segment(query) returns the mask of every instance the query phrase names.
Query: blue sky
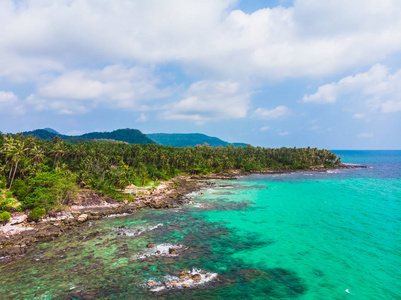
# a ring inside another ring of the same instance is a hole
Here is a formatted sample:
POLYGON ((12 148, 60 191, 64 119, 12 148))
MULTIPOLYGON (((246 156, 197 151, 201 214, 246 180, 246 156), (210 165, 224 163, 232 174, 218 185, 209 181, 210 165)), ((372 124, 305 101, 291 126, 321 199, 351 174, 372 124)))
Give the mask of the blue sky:
POLYGON ((34 0, 1 0, 0 8, 0 131, 12 133, 46 127, 68 134, 79 134, 92 131, 109 131, 120 128, 136 128, 146 133, 160 132, 183 133, 200 132, 232 142, 243 142, 266 147, 300 147, 307 146, 331 149, 401 149, 401 2, 397 0, 297 0, 247 1, 225 0, 150 0, 146 1, 34 0))

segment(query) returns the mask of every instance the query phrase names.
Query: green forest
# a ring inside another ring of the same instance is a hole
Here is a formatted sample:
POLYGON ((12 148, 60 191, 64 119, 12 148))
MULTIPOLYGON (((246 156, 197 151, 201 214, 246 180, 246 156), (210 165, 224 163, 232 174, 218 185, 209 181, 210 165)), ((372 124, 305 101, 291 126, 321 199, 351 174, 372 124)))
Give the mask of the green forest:
POLYGON ((181 175, 229 172, 234 170, 253 171, 262 171, 268 169, 306 169, 312 166, 331 166, 340 163, 340 159, 331 151, 312 148, 284 148, 274 149, 248 146, 244 147, 227 146, 223 147, 212 147, 206 144, 201 146, 180 148, 151 144, 131 144, 106 140, 99 140, 73 144, 65 142, 57 136, 50 140, 44 140, 20 134, 16 135, 0 134, 0 218, 7 218, 6 213, 15 210, 21 211, 36 208, 35 212, 57 210, 70 203, 80 189, 85 188, 99 191, 117 200, 134 200, 133 196, 121 193, 123 189, 130 184, 141 186, 156 186, 162 181, 181 175))

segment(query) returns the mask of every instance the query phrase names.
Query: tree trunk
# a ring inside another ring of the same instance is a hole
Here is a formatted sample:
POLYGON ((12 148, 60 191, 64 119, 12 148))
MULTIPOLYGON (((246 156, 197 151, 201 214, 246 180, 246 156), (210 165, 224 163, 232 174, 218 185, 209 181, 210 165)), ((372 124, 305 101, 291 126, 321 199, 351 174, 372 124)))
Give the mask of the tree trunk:
POLYGON ((13 176, 9 187, 9 191, 11 189, 14 179, 17 169, 19 160, 17 160, 14 171, 13 176))
POLYGON ((12 161, 9 174, 8 178, 10 178, 12 173, 13 168, 14 164, 13 166, 13 161, 12 161))

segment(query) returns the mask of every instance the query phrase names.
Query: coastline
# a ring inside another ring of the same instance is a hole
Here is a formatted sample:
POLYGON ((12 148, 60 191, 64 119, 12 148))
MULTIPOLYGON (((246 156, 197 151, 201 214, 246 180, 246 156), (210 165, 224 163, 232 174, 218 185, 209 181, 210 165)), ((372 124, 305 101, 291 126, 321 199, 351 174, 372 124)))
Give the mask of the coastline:
POLYGON ((365 166, 340 164, 336 166, 330 167, 319 166, 308 169, 285 169, 247 172, 238 170, 227 173, 216 173, 205 175, 197 175, 181 176, 174 178, 167 182, 159 189, 147 195, 138 197, 133 202, 120 202, 106 197, 98 192, 87 190, 81 190, 78 198, 73 205, 67 207, 65 211, 49 214, 44 218, 37 222, 28 222, 27 213, 13 213, 10 222, 0 227, 0 264, 3 265, 9 262, 17 259, 23 255, 38 243, 51 241, 72 229, 76 227, 84 226, 87 221, 96 220, 106 217, 130 215, 141 209, 166 209, 177 208, 190 202, 190 200, 186 195, 200 190, 205 187, 212 186, 211 180, 234 180, 241 176, 246 176, 252 174, 279 174, 310 171, 317 172, 324 172, 334 169, 347 169, 368 168, 365 166))

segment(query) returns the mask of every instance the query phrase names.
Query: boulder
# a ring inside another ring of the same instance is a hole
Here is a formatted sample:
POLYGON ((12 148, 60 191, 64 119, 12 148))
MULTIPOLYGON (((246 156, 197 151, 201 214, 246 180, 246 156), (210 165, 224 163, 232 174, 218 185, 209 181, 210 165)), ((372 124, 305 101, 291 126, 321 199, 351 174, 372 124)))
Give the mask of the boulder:
POLYGON ((28 219, 27 215, 24 214, 20 215, 12 216, 9 222, 10 225, 13 225, 22 223, 28 219))
POLYGON ((181 279, 186 279, 191 277, 191 274, 187 273, 183 274, 180 274, 179 277, 181 279))
POLYGON ((83 222, 87 221, 88 219, 88 215, 86 214, 82 214, 78 216, 77 221, 82 223, 83 222))
POLYGON ((191 279, 194 281, 200 281, 202 278, 200 274, 195 274, 193 275, 192 275, 191 279))
POLYGON ((146 247, 148 248, 152 248, 156 246, 155 245, 153 242, 149 242, 151 243, 148 243, 146 247))
POLYGON ((169 248, 169 254, 172 255, 178 255, 177 251, 175 249, 171 248, 169 248))

